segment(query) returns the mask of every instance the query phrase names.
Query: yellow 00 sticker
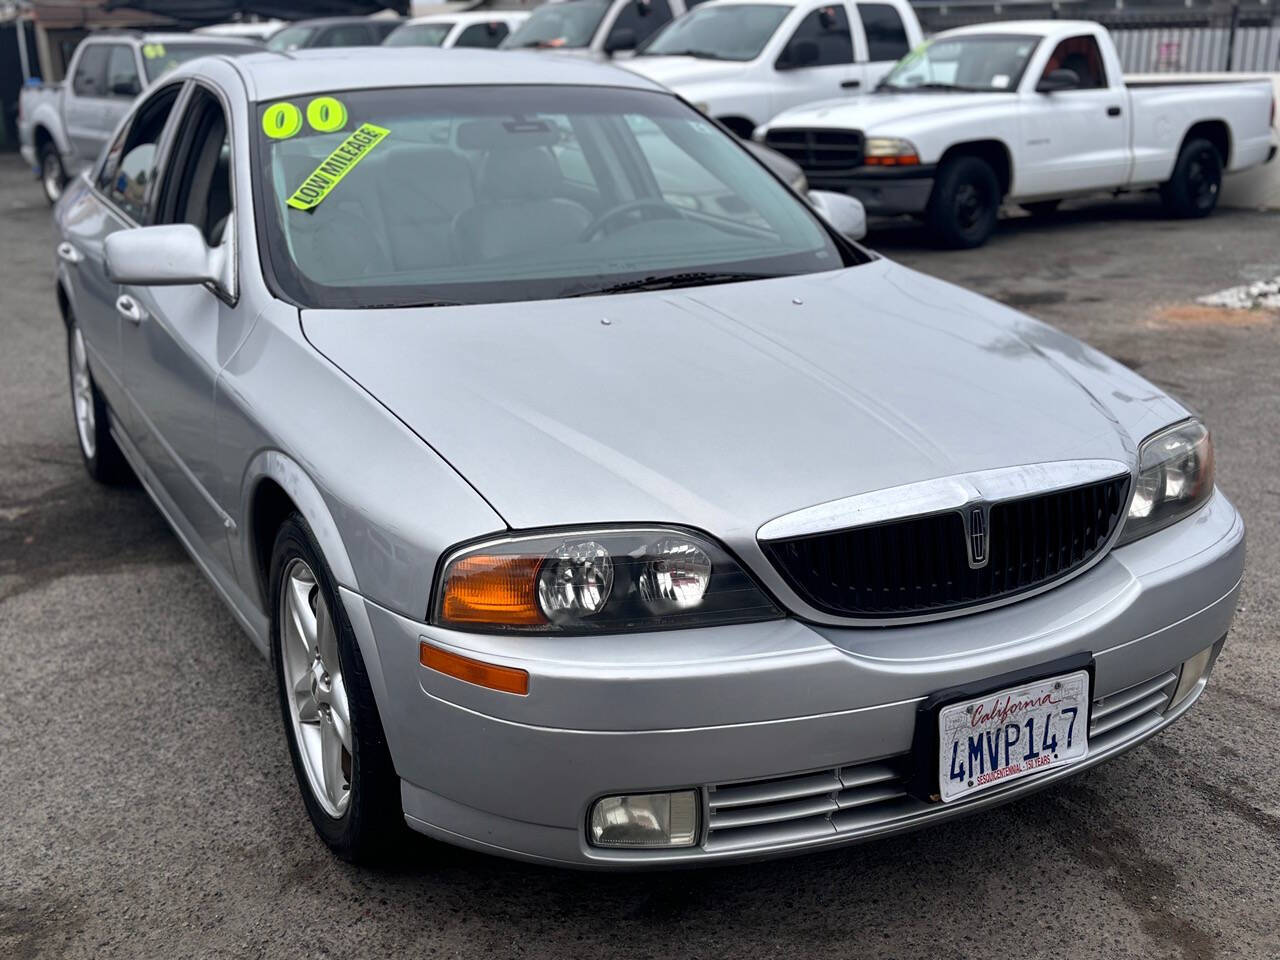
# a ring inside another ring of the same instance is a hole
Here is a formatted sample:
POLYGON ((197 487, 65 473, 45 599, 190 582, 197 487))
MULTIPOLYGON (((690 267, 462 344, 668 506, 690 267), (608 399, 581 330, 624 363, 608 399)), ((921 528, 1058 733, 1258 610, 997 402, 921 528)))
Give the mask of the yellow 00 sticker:
POLYGON ((288 102, 281 102, 273 105, 264 112, 262 122, 264 133, 272 139, 285 139, 295 136, 300 130, 302 126, 302 114, 298 107, 288 102))
POLYGON ((332 132, 340 129, 346 125, 348 116, 345 106, 338 100, 332 97, 319 97, 309 102, 306 113, 307 120, 311 128, 319 132, 332 132))

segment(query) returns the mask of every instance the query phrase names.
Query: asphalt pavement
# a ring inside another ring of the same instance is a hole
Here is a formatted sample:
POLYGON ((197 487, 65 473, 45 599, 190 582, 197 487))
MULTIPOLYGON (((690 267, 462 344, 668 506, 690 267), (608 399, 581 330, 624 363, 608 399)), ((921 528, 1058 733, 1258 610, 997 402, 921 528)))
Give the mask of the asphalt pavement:
POLYGON ((884 957, 1261 958, 1280 953, 1280 316, 1196 306, 1194 297, 1280 273, 1280 214, 1223 211, 1206 221, 1168 222, 1149 199, 1076 204, 1052 222, 1009 219, 983 250, 941 253, 928 248, 918 227, 892 225, 869 240, 880 252, 1025 310, 1120 358, 1200 411, 1214 429, 1219 483, 1243 510, 1249 525, 1249 562, 1237 620, 1209 688, 1192 712, 1153 741, 1084 775, 1003 808, 917 833, 836 851, 761 864, 662 874, 596 875, 534 867, 417 841, 391 869, 365 870, 335 861, 311 832, 290 767, 269 670, 138 488, 99 489, 79 462, 67 386, 64 336, 52 293, 52 226, 38 187, 14 155, 0 155, 0 776, 0 958, 209 957, 884 957))

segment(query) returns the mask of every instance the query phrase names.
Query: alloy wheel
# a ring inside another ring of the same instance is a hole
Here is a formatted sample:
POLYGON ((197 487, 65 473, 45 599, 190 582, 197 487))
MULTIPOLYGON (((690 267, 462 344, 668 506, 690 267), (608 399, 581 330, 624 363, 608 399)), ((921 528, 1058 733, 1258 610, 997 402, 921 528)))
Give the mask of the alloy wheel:
POLYGON ((336 628, 313 572, 304 560, 295 557, 285 569, 280 592, 280 652, 293 733, 312 794, 328 815, 339 819, 349 807, 352 770, 352 737, 349 704, 340 661, 336 628))
POLYGON ((71 383, 74 412, 79 440, 85 457, 91 460, 96 452, 96 419, 92 380, 88 369, 86 349, 82 333, 78 326, 73 326, 71 337, 71 383))

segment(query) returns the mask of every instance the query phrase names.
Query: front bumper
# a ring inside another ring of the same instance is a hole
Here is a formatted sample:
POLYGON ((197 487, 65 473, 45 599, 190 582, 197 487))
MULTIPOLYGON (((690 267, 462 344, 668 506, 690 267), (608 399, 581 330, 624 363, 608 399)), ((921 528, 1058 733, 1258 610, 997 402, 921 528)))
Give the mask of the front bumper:
POLYGON ((1212 658, 1185 701, 1168 708, 1182 662, 1219 643, 1229 627, 1244 567, 1244 526, 1231 504, 1219 492, 1196 516, 1113 552, 1089 572, 1042 595, 992 611, 936 622, 889 628, 832 628, 795 621, 615 637, 519 638, 451 633, 398 616, 348 591, 342 597, 366 657, 411 827, 444 840, 494 853, 578 867, 631 868, 681 865, 779 855, 900 832, 1000 803, 1081 771, 1144 740, 1183 713, 1203 689, 1212 658), (1029 668, 1088 652, 1095 663, 1090 756, 1071 766, 1029 777, 946 806, 904 793, 919 703, 935 691, 1029 668), (602 795, 661 791, 697 787, 704 803, 700 844, 679 850, 604 850, 588 846, 584 827, 592 803, 602 795), (529 670, 530 694, 521 698, 477 687, 418 666, 419 639, 478 658, 529 670), (716 817, 717 799, 746 784, 766 797, 755 816, 716 817))
POLYGON ((836 174, 805 170, 812 188, 846 193, 860 200, 869 215, 885 216, 922 213, 926 208, 930 198, 937 169, 935 165, 921 165, 913 167, 889 168, 881 170, 863 167, 853 174, 836 174))

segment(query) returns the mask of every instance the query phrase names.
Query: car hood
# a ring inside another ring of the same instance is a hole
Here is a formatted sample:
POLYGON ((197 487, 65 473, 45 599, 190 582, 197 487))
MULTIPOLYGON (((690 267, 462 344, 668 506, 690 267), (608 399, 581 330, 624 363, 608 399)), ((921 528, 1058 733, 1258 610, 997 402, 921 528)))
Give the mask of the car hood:
POLYGON ((637 56, 625 62, 625 68, 677 91, 692 84, 741 79, 745 64, 737 61, 723 61, 687 56, 637 56))
POLYGON ((762 523, 798 508, 918 480, 997 467, 1082 458, 1110 458, 1133 464, 1137 438, 1179 417, 1180 408, 1144 380, 1078 342, 999 305, 884 260, 830 273, 676 291, 552 301, 414 309, 302 311, 303 331, 316 348, 378 399, 454 467, 515 528, 598 522, 663 521, 701 527, 727 539, 753 535, 762 523))
POLYGON ((953 119, 958 112, 971 108, 984 108, 994 103, 1008 100, 1010 94, 994 93, 887 93, 883 92, 821 101, 784 111, 767 123, 766 128, 809 127, 852 128, 881 132, 891 124, 927 119, 937 115, 953 119))

